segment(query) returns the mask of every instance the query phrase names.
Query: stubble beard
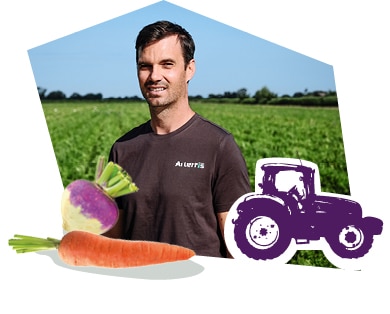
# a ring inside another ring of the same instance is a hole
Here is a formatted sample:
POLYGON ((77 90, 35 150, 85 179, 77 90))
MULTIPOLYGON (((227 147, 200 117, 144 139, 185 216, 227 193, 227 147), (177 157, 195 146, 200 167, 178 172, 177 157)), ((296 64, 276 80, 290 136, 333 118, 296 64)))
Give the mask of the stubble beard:
POLYGON ((174 91, 170 91, 174 93, 169 94, 164 97, 149 97, 147 91, 144 95, 145 100, 146 100, 149 106, 150 112, 152 113, 158 114, 164 111, 168 111, 167 112, 171 109, 173 109, 178 106, 181 101, 182 96, 180 96, 180 93, 174 91))
POLYGON ((173 101, 168 98, 168 99, 160 97, 148 97, 145 95, 144 97, 148 104, 151 111, 156 112, 160 112, 166 109, 171 107, 173 103, 173 101))

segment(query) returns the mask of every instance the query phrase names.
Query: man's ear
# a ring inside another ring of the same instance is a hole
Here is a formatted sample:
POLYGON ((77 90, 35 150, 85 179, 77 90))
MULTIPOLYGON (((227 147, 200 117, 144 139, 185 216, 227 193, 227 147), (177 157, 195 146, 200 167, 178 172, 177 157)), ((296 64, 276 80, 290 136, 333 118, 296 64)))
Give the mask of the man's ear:
POLYGON ((188 64, 186 70, 186 79, 187 83, 191 80, 195 73, 196 69, 195 61, 193 58, 188 64))

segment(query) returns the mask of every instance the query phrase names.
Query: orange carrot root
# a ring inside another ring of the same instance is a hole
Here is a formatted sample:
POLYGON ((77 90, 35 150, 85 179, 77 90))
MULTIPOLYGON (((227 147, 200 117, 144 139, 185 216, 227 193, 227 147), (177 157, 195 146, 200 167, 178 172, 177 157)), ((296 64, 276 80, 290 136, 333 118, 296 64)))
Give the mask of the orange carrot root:
POLYGON ((150 265, 178 261, 187 260, 196 254, 193 250, 180 246, 157 242, 145 241, 137 241, 108 238, 104 236, 83 231, 72 231, 64 235, 58 247, 58 252, 61 259, 66 263, 73 266, 92 266, 112 268, 121 268, 150 265))

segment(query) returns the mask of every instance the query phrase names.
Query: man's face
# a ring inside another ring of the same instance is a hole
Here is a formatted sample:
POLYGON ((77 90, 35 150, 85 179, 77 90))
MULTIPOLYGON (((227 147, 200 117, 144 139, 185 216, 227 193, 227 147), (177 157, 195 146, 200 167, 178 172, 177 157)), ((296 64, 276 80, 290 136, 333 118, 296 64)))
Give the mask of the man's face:
POLYGON ((138 72, 138 78, 141 91, 149 106, 154 107, 165 107, 173 105, 177 105, 188 100, 187 82, 191 79, 195 71, 195 64, 193 59, 185 69, 184 60, 180 43, 176 36, 170 36, 149 45, 145 46, 143 50, 139 52, 139 56, 137 64, 138 72))

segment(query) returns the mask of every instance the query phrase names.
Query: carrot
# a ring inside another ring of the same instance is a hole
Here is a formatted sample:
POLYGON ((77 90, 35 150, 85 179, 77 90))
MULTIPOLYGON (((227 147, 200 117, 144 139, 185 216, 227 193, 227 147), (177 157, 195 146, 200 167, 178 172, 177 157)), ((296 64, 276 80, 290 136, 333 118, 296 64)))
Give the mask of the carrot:
POLYGON ((9 245, 19 253, 33 252, 51 249, 57 249, 60 259, 67 264, 73 266, 92 266, 110 268, 122 268, 151 265, 177 261, 187 260, 196 254, 193 250, 180 246, 166 243, 149 241, 140 241, 117 239, 110 238, 97 234, 85 231, 76 230, 65 234, 61 240, 50 238, 41 238, 19 235, 14 235, 15 238, 9 240, 9 245))

